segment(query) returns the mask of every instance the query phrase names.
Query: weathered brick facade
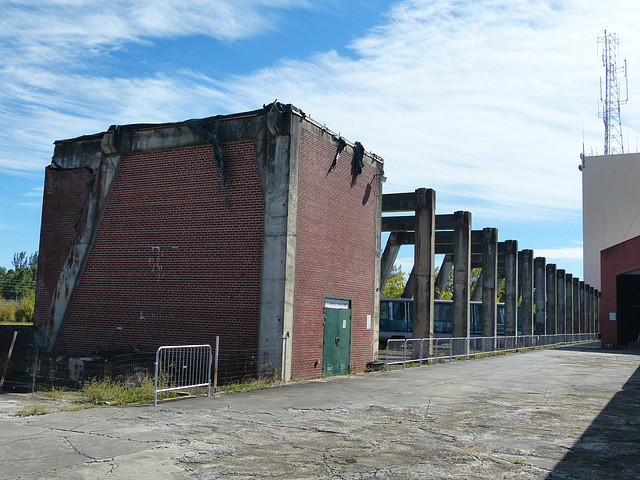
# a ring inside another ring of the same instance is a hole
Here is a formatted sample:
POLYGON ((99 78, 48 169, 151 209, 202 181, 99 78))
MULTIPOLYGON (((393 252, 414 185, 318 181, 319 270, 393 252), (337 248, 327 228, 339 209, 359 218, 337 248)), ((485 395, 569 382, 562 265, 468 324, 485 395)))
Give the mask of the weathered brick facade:
POLYGON ((217 335, 221 337, 220 373, 231 375, 241 370, 249 373, 267 365, 278 370, 282 368, 282 337, 288 333, 287 373, 301 379, 319 376, 323 368, 315 361, 322 358, 324 298, 329 296, 352 300, 351 365, 358 371, 373 357, 374 328, 367 329, 367 314, 375 318, 377 265, 379 255, 380 161, 367 153, 361 175, 351 175, 352 147, 346 147, 333 171, 328 172, 336 152, 337 138, 291 106, 277 104, 258 111, 200 120, 195 128, 188 123, 112 127, 106 133, 57 143, 53 161, 46 174, 36 305, 36 340, 49 352, 82 355, 156 350, 159 345, 214 343, 217 335), (214 151, 219 146, 224 167, 219 167, 214 151))

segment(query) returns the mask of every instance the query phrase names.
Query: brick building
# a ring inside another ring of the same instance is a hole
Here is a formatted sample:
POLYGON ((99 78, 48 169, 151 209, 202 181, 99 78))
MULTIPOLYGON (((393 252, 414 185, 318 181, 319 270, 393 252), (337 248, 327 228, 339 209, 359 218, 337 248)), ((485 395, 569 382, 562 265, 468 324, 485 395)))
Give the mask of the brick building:
POLYGON ((107 132, 56 142, 52 164, 46 168, 36 304, 35 340, 45 351, 72 355, 107 354, 154 350, 161 345, 213 343, 216 335, 221 337, 220 373, 229 376, 238 370, 282 369, 284 361, 288 377, 303 379, 361 369, 373 358, 377 338, 382 160, 355 144, 350 144, 290 105, 274 103, 256 111, 169 124, 112 126, 107 132))

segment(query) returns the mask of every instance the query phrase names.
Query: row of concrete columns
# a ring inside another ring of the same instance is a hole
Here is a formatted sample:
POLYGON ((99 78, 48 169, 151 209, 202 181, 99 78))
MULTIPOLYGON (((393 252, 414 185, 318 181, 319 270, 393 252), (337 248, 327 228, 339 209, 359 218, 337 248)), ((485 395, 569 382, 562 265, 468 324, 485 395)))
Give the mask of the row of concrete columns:
POLYGON ((473 295, 476 299, 481 298, 483 315, 482 336, 496 336, 497 314, 496 296, 503 280, 505 287, 503 297, 505 317, 504 334, 511 337, 518 334, 517 321, 519 306, 521 313, 522 335, 591 333, 599 331, 600 295, 598 291, 552 264, 547 264, 544 257, 535 258, 532 250, 519 250, 516 239, 499 242, 497 229, 491 228, 475 231, 471 229, 471 213, 462 210, 450 215, 435 215, 435 190, 422 188, 410 193, 383 195, 382 212, 415 212, 414 216, 382 217, 382 231, 391 232, 382 259, 381 289, 383 289, 401 245, 414 244, 414 265, 404 296, 414 296, 414 338, 433 337, 433 304, 436 288, 441 292, 453 268, 453 337, 468 337, 470 332, 470 276, 472 268, 482 268, 482 273, 473 295), (438 278, 434 278, 435 254, 445 254, 438 278))

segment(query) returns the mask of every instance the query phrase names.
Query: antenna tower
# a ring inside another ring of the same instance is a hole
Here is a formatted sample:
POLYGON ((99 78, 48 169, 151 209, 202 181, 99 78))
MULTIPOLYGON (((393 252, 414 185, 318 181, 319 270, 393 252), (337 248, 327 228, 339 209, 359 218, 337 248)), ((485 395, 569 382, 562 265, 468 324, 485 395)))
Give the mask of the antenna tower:
POLYGON ((620 105, 628 102, 628 83, 626 58, 624 61, 624 67, 620 69, 617 68, 616 61, 618 55, 619 43, 618 37, 613 33, 609 33, 605 30, 603 37, 598 37, 598 43, 603 44, 602 59, 605 70, 605 86, 603 94, 602 81, 602 76, 600 80, 600 101, 602 105, 602 109, 599 115, 604 120, 605 132, 604 155, 624 153, 623 140, 620 116, 620 105), (626 100, 620 101, 620 87, 618 81, 618 73, 623 73, 625 80, 626 100))

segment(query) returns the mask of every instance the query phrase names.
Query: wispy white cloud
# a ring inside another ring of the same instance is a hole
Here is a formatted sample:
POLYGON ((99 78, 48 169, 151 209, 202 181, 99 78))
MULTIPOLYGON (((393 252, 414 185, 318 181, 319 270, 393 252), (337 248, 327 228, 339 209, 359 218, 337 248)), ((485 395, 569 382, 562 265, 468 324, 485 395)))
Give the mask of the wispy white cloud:
POLYGON ((561 248, 557 248, 535 249, 535 256, 540 257, 545 257, 549 263, 549 261, 569 261, 582 260, 583 256, 583 251, 582 247, 565 247, 561 248))

